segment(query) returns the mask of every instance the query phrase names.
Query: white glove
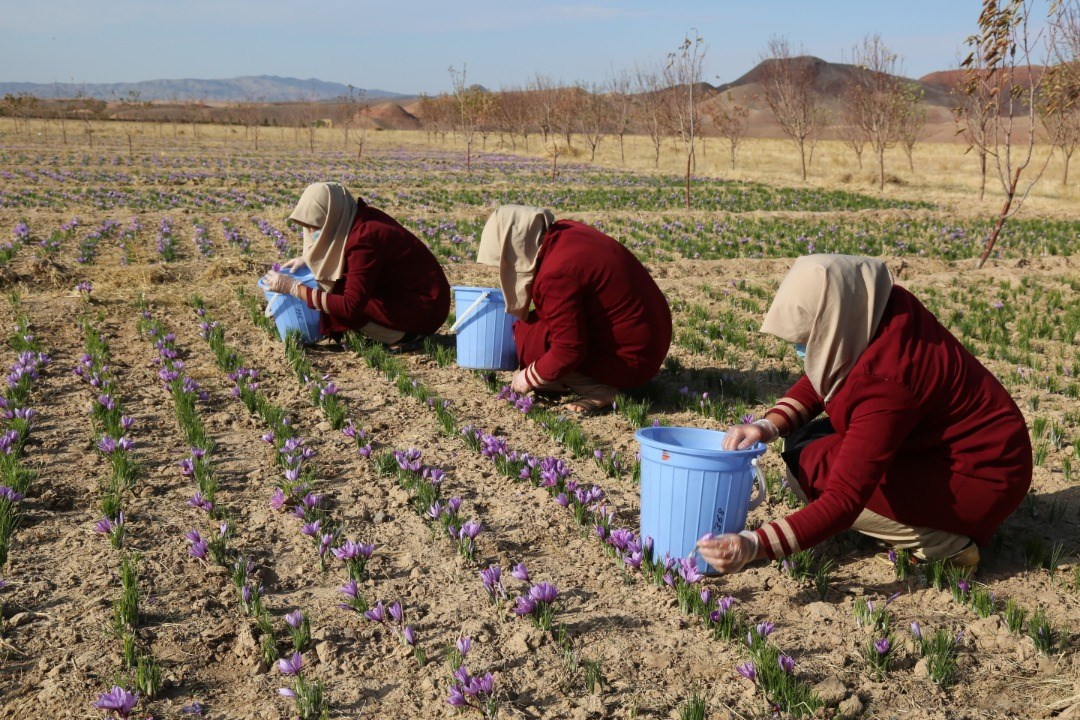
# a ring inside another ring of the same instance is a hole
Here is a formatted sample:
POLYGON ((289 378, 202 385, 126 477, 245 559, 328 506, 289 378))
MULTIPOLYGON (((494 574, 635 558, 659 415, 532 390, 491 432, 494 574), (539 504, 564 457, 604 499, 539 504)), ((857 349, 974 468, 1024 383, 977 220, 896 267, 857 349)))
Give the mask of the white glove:
POLYGON ((268 291, 284 294, 292 294, 297 281, 288 275, 280 272, 270 271, 264 277, 268 291))
POLYGON ((294 273, 301 268, 306 267, 302 257, 295 257, 284 262, 279 265, 282 270, 288 270, 294 273))
POLYGON ((519 370, 513 377, 510 384, 510 389, 519 394, 524 394, 530 391, 531 387, 525 377, 525 370, 519 370))
POLYGON ((721 573, 734 573, 739 571, 749 562, 756 558, 758 551, 758 541, 756 533, 749 531, 743 531, 738 534, 731 533, 697 541, 697 547, 703 559, 710 565, 721 573))

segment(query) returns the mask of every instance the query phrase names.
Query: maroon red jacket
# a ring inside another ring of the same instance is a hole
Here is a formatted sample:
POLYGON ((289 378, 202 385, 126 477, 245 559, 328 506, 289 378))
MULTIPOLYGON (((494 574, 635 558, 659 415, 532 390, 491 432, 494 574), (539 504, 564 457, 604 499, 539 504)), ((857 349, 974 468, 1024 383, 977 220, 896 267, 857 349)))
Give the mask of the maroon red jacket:
POLYGON ((1019 505, 1031 484, 1032 452, 1024 417, 1002 384, 908 291, 895 285, 874 337, 830 401, 825 404, 804 375, 773 408, 805 423, 825 409, 837 433, 809 443, 799 457, 798 480, 811 502, 799 511, 757 530, 760 544, 773 559, 810 547, 850 526, 864 508, 911 526, 924 526, 969 536, 979 544, 986 544, 995 529, 1019 505))
POLYGON ((450 286, 436 258, 422 242, 390 216, 358 200, 358 209, 346 241, 343 277, 337 280, 329 293, 318 290, 305 290, 301 296, 309 306, 322 312, 320 327, 322 334, 356 330, 371 322, 393 329, 425 335, 433 333, 446 321, 450 306, 450 286))
POLYGON ((554 381, 575 370, 599 382, 621 388, 642 385, 658 372, 670 345, 672 329, 671 315, 666 299, 646 269, 626 247, 592 227, 564 219, 550 226, 541 244, 533 286, 534 311, 527 320, 514 323, 519 362, 533 380, 554 381))

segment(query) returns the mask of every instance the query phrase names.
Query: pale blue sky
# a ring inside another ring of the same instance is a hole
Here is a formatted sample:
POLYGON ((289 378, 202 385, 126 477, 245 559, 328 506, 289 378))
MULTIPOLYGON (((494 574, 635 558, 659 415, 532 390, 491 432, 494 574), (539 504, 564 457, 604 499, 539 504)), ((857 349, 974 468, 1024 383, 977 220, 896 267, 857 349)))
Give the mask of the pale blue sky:
MULTIPOLYGON (((880 33, 888 45, 903 57, 906 74, 913 77, 954 66, 965 38, 975 30, 980 0, 757 0, 753 2, 690 0, 547 2, 540 0, 327 0, 317 2, 258 0, 0 0, 0 81, 95 83, 187 78, 212 79, 261 74, 325 80, 403 93, 436 93, 450 89, 447 67, 467 64, 468 80, 494 89, 523 84, 538 72, 560 81, 602 82, 611 67, 624 68, 660 59, 676 48, 691 27, 709 43, 704 79, 714 84, 733 80, 754 66, 771 35, 786 35, 794 46, 833 62, 850 56, 850 47, 867 33, 880 33)), ((1046 0, 1037 0, 1037 13, 1045 13, 1046 0)))

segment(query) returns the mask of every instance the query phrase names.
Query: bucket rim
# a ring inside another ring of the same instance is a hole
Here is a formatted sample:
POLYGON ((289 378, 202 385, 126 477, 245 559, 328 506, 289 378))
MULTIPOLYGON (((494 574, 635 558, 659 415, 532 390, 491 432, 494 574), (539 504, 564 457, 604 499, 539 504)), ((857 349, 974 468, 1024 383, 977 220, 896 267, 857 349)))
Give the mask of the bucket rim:
POLYGON ((503 291, 499 288, 472 286, 454 286, 451 286, 451 290, 455 292, 455 293, 460 290, 480 293, 487 292, 498 295, 501 300, 503 291))
POLYGON ((726 432, 704 428, 674 426, 643 427, 636 431, 634 437, 641 445, 652 449, 673 451, 687 455, 732 458, 755 458, 765 453, 767 449, 766 445, 760 442, 742 450, 721 450, 721 445, 726 432), (708 447, 677 445, 668 442, 664 442, 652 436, 661 431, 682 431, 691 431, 699 435, 713 435, 716 439, 716 447, 708 447))

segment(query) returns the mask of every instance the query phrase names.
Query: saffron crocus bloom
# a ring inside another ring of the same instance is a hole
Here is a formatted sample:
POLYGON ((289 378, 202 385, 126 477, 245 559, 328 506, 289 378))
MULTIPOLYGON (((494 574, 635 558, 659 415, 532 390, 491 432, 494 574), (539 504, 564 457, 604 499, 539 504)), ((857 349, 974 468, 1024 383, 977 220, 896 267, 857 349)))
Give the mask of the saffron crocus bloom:
POLYGON ((213 509, 213 504, 204 498, 200 492, 196 492, 187 502, 189 506, 209 512, 213 509))
POLYGON ((278 660, 277 665, 278 669, 282 674, 291 676, 299 674, 302 668, 302 655, 298 652, 294 652, 290 658, 283 658, 278 660))
POLYGON ((290 698, 295 698, 296 694, 294 690, 287 688, 279 688, 278 691, 279 695, 290 698))
POLYGON ((514 613, 520 616, 530 615, 533 614, 536 609, 536 601, 532 598, 528 596, 520 596, 516 598, 516 606, 512 609, 514 613))
POLYGON ((468 703, 459 685, 455 685, 451 687, 447 702, 451 706, 456 708, 465 707, 468 703))
POLYGON ((911 631, 917 640, 921 641, 923 638, 920 626, 918 622, 912 622, 910 626, 911 631))
POLYGON ((467 537, 470 539, 475 539, 481 532, 482 528, 480 523, 470 520, 463 524, 460 531, 462 537, 467 537))
POLYGON ((269 501, 269 506, 274 510, 279 510, 283 509, 287 502, 287 497, 281 488, 276 488, 269 501))
POLYGON ((110 691, 101 694, 93 704, 93 706, 103 710, 115 712, 120 718, 127 718, 133 711, 135 706, 139 701, 139 692, 132 693, 123 688, 118 686, 113 686, 110 691))
POLYGON ((289 627, 296 629, 300 627, 303 623, 304 618, 302 613, 300 610, 296 610, 285 615, 285 620, 289 627))
POLYGON ((190 555, 198 559, 205 560, 208 552, 208 546, 205 540, 200 540, 195 542, 194 542, 189 550, 190 555))
POLYGON ((891 646, 890 642, 888 638, 882 638, 874 642, 874 647, 878 654, 883 656, 889 653, 891 646))
POLYGON ((400 624, 403 620, 403 609, 400 602, 395 602, 387 608, 388 613, 395 622, 400 624))
POLYGON ((376 607, 364 612, 364 617, 373 622, 378 622, 380 623, 384 622, 384 607, 381 600, 377 602, 376 607))
POLYGON ((957 581, 957 586, 961 592, 966 594, 970 589, 970 585, 965 579, 961 579, 957 581))
POLYGON ((193 476, 195 469, 194 462, 190 458, 186 458, 177 463, 183 476, 193 476))
POLYGON ((559 592, 555 586, 550 583, 544 582, 532 586, 529 590, 529 596, 536 601, 550 604, 557 599, 559 592))
POLYGON ((462 637, 457 640, 456 646, 459 653, 463 660, 467 656, 471 647, 471 637, 462 637))
POLYGON ((781 669, 788 675, 792 674, 794 670, 795 662, 793 658, 785 654, 781 654, 778 658, 778 663, 781 669))
POLYGON ((314 537, 320 534, 321 524, 321 520, 315 520, 315 521, 302 525, 301 530, 302 534, 312 537, 314 537))
POLYGON ((356 599, 360 593, 357 582, 351 579, 350 581, 338 589, 339 592, 353 599, 356 599))
POLYGON ((756 681, 756 666, 751 662, 747 662, 736 666, 736 671, 743 677, 752 681, 756 681))
POLYGON ((100 438, 97 444, 97 448, 104 454, 111 454, 117 449, 117 441, 112 437, 105 435, 100 438))
POLYGON ((481 570, 479 574, 484 585, 492 594, 496 588, 501 588, 501 568, 496 565, 491 565, 487 569, 481 570))
POLYGON ((773 631, 775 627, 774 623, 765 621, 757 624, 756 630, 759 637, 764 638, 770 635, 773 631))
POLYGON ((525 564, 519 563, 511 570, 511 576, 517 579, 525 582, 529 582, 529 574, 525 564))
POLYGON ((414 646, 416 642, 416 638, 414 630, 411 626, 405 626, 403 633, 403 638, 406 644, 410 646, 414 646))

